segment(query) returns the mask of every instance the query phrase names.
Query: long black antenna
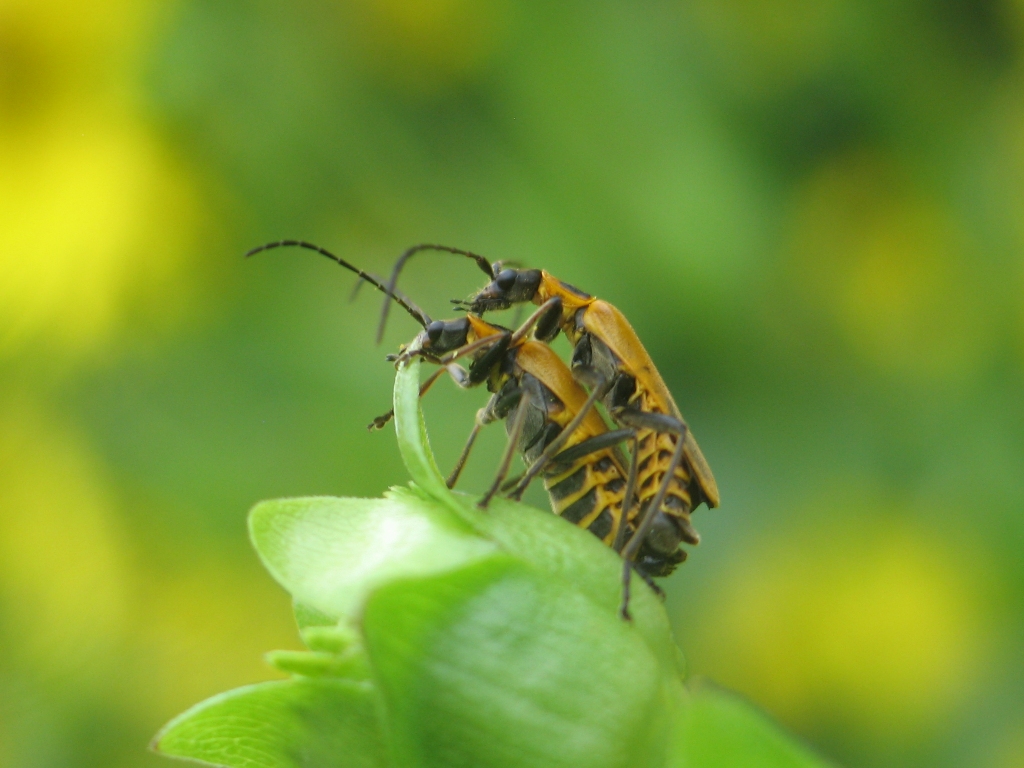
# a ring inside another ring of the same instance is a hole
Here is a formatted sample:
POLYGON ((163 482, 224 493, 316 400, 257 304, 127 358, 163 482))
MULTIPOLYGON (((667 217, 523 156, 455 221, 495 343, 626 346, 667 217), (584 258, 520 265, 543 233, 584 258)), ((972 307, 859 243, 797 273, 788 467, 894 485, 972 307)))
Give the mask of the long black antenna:
MULTIPOLYGON (((298 247, 314 251, 332 260, 341 266, 357 274, 362 280, 369 283, 401 306, 424 328, 431 323, 430 317, 406 296, 395 290, 393 286, 385 286, 380 279, 358 268, 319 246, 305 241, 297 240, 282 240, 265 244, 252 249, 245 254, 247 258, 264 251, 282 247, 298 247)), ((390 302, 386 302, 386 306, 390 306, 390 302)))
MULTIPOLYGON (((480 268, 491 279, 495 278, 496 273, 487 259, 477 254, 464 250, 442 245, 432 244, 420 244, 407 249, 396 262, 387 285, 383 290, 388 296, 394 296, 399 274, 407 261, 416 253, 427 250, 440 251, 465 256, 474 260, 480 268)), ((376 339, 377 344, 381 342, 386 324, 390 307, 390 303, 385 300, 382 311, 376 339)))

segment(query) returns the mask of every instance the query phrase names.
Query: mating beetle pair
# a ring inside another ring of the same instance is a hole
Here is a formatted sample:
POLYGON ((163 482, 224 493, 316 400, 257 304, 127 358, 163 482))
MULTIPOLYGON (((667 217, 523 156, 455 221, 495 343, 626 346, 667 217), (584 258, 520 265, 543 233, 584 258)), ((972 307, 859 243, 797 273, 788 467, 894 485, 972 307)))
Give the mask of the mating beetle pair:
MULTIPOLYGON (((629 581, 634 567, 650 584, 650 578, 668 575, 686 556, 679 543, 696 544, 700 539, 690 523, 690 513, 702 502, 714 508, 720 500, 712 473, 661 376, 626 318, 613 306, 562 281, 543 270, 504 268, 468 251, 437 245, 415 245, 400 257, 387 284, 319 247, 302 241, 278 241, 250 251, 248 255, 271 248, 297 245, 327 256, 386 294, 378 336, 383 333, 391 298, 423 326, 423 331, 393 359, 399 364, 417 355, 440 367, 421 386, 421 395, 446 371, 464 388, 486 383, 493 397, 478 413, 475 427, 448 484, 453 486, 482 425, 504 418, 510 438, 496 479, 479 504, 484 507, 503 487, 514 453, 522 453, 528 470, 514 482, 510 496, 518 499, 535 476, 541 474, 556 513, 594 533, 624 557, 622 615, 628 619, 629 581), (396 288, 399 273, 412 254, 430 249, 472 258, 490 281, 468 300, 455 302, 468 313, 458 319, 434 321, 396 288), (515 331, 483 321, 482 313, 531 302, 540 307, 515 331), (572 360, 568 368, 547 345, 561 330, 573 346, 572 360), (618 429, 610 431, 594 407, 599 400, 618 429), (461 358, 471 361, 467 371, 456 364, 461 358), (630 444, 628 462, 619 445, 630 444)), ((385 413, 370 426, 382 427, 391 416, 385 413)))

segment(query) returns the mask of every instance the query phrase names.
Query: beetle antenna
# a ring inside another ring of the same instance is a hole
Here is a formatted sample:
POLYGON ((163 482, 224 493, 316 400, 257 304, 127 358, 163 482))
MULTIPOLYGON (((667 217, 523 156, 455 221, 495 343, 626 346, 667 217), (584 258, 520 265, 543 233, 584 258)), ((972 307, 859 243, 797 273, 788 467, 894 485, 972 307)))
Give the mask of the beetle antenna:
POLYGON ((369 283, 392 299, 401 306, 424 328, 432 322, 429 316, 405 295, 397 291, 392 287, 386 287, 380 279, 356 267, 320 246, 302 240, 282 240, 265 244, 252 249, 245 254, 246 259, 263 251, 281 247, 298 247, 314 251, 330 259, 359 276, 360 280, 357 284, 357 288, 364 281, 369 283))
MULTIPOLYGON (((396 261, 387 285, 383 290, 389 297, 394 295, 399 274, 407 261, 416 253, 429 250, 438 251, 464 256, 474 260, 479 268, 491 279, 495 277, 496 271, 486 258, 468 251, 447 246, 434 244, 420 244, 407 249, 396 261)), ((376 338, 377 343, 381 343, 391 303, 385 301, 382 310, 376 338)))
POLYGON ((356 300, 363 285, 365 281, 361 278, 356 281, 349 296, 349 303, 354 303, 356 300))

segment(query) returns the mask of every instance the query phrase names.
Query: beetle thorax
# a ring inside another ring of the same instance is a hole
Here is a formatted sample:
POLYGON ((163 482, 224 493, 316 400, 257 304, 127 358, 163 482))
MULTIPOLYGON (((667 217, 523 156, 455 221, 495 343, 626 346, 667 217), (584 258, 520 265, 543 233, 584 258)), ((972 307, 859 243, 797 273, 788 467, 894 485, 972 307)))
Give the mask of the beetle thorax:
POLYGON ((542 278, 533 299, 534 304, 541 305, 553 297, 561 298, 562 305, 562 326, 565 333, 573 340, 570 334, 570 326, 574 325, 574 317, 578 311, 592 303, 595 299, 591 296, 568 284, 556 278, 549 273, 541 270, 542 278))

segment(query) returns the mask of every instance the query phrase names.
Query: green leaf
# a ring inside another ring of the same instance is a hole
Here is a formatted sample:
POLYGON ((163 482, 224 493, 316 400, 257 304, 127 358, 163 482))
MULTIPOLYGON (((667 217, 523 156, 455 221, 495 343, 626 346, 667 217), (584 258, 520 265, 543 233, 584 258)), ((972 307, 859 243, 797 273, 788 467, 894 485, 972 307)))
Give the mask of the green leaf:
POLYGON ((369 686, 331 679, 298 679, 257 684, 216 696, 192 708, 168 724, 155 739, 152 747, 162 754, 230 768, 383 768, 388 765, 376 714, 376 697, 369 686))
POLYGON ((279 650, 266 653, 266 663, 285 673, 310 677, 332 677, 353 680, 369 680, 371 675, 365 654, 357 652, 342 655, 321 651, 305 651, 279 650))
POLYGON ((391 583, 372 594, 364 615, 364 634, 376 681, 386 704, 394 764, 409 768, 554 768, 585 765, 589 768, 643 768, 663 765, 673 706, 682 692, 676 676, 667 674, 637 630, 574 588, 572 582, 555 579, 511 558, 495 557, 440 576, 391 583))
POLYGON ((283 672, 311 677, 331 676, 359 680, 367 680, 371 677, 368 660, 364 650, 361 635, 352 627, 344 624, 336 626, 307 626, 301 633, 303 641, 310 651, 272 651, 266 655, 267 663, 283 672))
POLYGON ((249 522, 251 539, 270 574, 302 605, 336 620, 355 616, 370 590, 395 578, 431 574, 454 568, 493 553, 495 546, 467 531, 457 518, 438 505, 408 494, 402 497, 370 500, 317 497, 278 500, 259 503, 251 512, 249 522))
POLYGON ((361 646, 361 637, 354 629, 346 625, 330 626, 317 626, 308 626, 301 631, 303 641, 307 647, 313 650, 339 654, 361 646))
MULTIPOLYGON (((478 511, 470 498, 458 493, 453 501, 463 506, 465 515, 476 514, 481 520, 478 527, 482 534, 500 546, 501 550, 558 582, 567 582, 618 621, 622 595, 622 558, 592 534, 556 516, 549 510, 539 510, 524 504, 501 499, 494 499, 485 514, 478 511)), ((633 626, 645 640, 666 670, 681 676, 685 665, 672 635, 670 624, 661 600, 647 585, 634 575, 630 608, 633 626)))
POLYGON ((739 697, 707 685, 700 685, 684 706, 680 707, 673 750, 667 768, 829 768, 831 764, 818 757, 806 747, 787 734, 754 707, 739 697))
POLYGON ((419 384, 420 359, 416 358, 401 367, 397 370, 394 391, 394 419, 397 441, 402 459, 414 482, 435 499, 445 501, 452 495, 438 468, 431 450, 420 405, 419 384))
POLYGON ((293 600, 293 610, 297 626, 301 631, 309 627, 320 626, 334 626, 338 620, 293 600))

